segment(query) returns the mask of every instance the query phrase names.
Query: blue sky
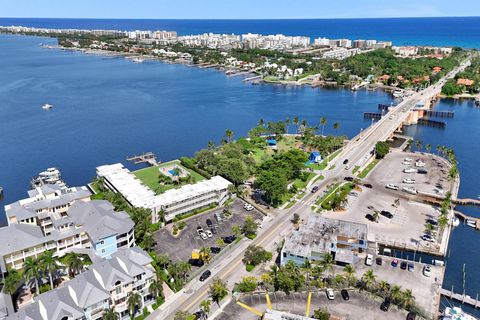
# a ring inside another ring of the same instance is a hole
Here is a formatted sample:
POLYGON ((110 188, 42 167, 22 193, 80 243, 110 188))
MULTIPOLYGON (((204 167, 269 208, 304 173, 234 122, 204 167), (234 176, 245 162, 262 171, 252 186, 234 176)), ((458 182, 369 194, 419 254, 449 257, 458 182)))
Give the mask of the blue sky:
POLYGON ((125 18, 180 19, 250 19, 263 18, 267 19, 278 18, 340 18, 415 17, 446 16, 480 16, 480 0, 312 0, 178 0, 174 1, 170 0, 0 0, 0 17, 41 17, 64 18, 125 18))

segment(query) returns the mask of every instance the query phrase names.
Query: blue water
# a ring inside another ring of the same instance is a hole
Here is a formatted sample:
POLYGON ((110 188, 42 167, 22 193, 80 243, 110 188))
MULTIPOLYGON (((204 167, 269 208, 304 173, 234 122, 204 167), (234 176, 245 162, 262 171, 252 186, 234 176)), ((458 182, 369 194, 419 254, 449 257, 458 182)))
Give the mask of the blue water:
POLYGON ((300 35, 309 36, 313 38, 324 36, 330 38, 373 39, 393 41, 397 45, 404 45, 408 44, 417 45, 458 46, 472 48, 480 48, 480 17, 453 17, 449 18, 396 18, 374 19, 316 19, 294 20, 151 20, 134 19, 130 20, 110 19, 38 19, 0 18, 0 25, 19 25, 50 28, 110 29, 129 30, 174 30, 182 35, 208 32, 221 33, 248 33, 300 35))
MULTIPOLYGON (((25 197, 29 178, 48 167, 57 166, 62 170, 65 179, 69 185, 82 185, 90 181, 98 165, 125 161, 126 156, 146 151, 153 151, 164 161, 192 154, 210 140, 219 141, 228 127, 238 135, 243 135, 262 118, 267 121, 297 116, 317 125, 321 116, 329 118, 326 133, 333 133, 332 122, 340 122, 338 133, 353 136, 370 123, 363 119, 363 112, 376 110, 377 103, 390 103, 390 97, 382 92, 336 90, 245 84, 238 77, 228 78, 221 72, 153 62, 136 64, 121 58, 109 58, 41 48, 40 43, 55 43, 54 39, 0 35, 0 183, 5 189, 5 199, 0 202, 1 211, 5 204, 25 197), (41 109, 43 103, 51 103, 56 106, 48 112, 41 109)), ((428 43, 480 47, 479 18, 451 18, 445 19, 427 19, 429 28, 420 28, 418 23, 427 23, 422 19, 407 19, 415 22, 415 27, 408 23, 401 26, 392 22, 399 19, 350 20, 268 21, 199 21, 122 20, 114 20, 0 19, 0 24, 19 24, 43 27, 114 28, 123 29, 175 29, 181 33, 216 32, 250 32, 319 35, 337 37, 391 39, 398 43, 428 43), (385 27, 375 30, 374 26, 383 23, 385 27), (343 22, 351 27, 337 27, 343 22)), ((435 108, 455 111, 455 118, 447 120, 446 130, 414 126, 408 127, 406 133, 422 140, 424 144, 453 146, 456 152, 462 178, 460 196, 476 198, 480 193, 476 182, 480 180, 480 172, 477 168, 480 133, 480 110, 471 103, 442 100, 435 108)), ((480 290, 480 248, 476 245, 480 234, 469 227, 461 226, 452 233, 444 287, 462 291, 462 266, 466 264, 467 276, 466 293, 475 296, 480 290)), ((480 217, 480 212, 472 208, 460 208, 467 213, 480 217)), ((2 211, 0 224, 5 222, 2 211)))

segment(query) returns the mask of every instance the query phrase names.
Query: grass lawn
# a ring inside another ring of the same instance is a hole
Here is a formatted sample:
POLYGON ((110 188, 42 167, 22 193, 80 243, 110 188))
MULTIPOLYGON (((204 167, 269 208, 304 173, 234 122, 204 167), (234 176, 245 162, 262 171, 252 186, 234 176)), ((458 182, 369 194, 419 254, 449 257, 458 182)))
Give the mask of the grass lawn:
POLYGON ((331 187, 330 187, 326 193, 316 202, 317 205, 321 205, 330 195, 334 194, 334 193, 340 184, 341 183, 336 183, 331 187))
POLYGON ((341 151, 341 148, 333 153, 327 156, 322 162, 318 164, 314 163, 308 165, 307 167, 311 168, 315 170, 323 170, 327 168, 328 164, 328 162, 332 161, 341 151))
POLYGON ((365 178, 369 173, 375 167, 379 161, 379 159, 374 159, 363 171, 358 174, 358 177, 361 178, 365 178))
POLYGON ((330 193, 325 199, 322 203, 321 206, 323 209, 330 210, 332 209, 331 204, 330 202, 333 200, 337 193, 340 199, 345 199, 350 191, 352 191, 352 190, 354 186, 352 183, 346 183, 334 192, 330 193))
POLYGON ((162 193, 170 189, 176 188, 177 186, 172 184, 170 185, 161 185, 159 182, 159 178, 161 174, 159 168, 165 167, 174 164, 189 172, 193 179, 193 183, 206 179, 196 172, 192 170, 186 168, 180 165, 180 161, 175 160, 165 163, 163 163, 158 166, 154 166, 138 170, 133 172, 136 177, 142 181, 142 183, 158 194, 162 193))
MULTIPOLYGON (((263 161, 263 159, 268 157, 269 158, 275 154, 275 150, 273 148, 266 146, 266 147, 262 149, 257 147, 254 151, 253 149, 252 155, 258 165, 259 164, 263 161)), ((295 137, 291 136, 286 136, 282 137, 278 142, 277 140, 277 145, 276 152, 281 152, 290 150, 295 148, 295 137)))
POLYGON ((353 170, 352 169, 352 174, 354 174, 359 170, 360 166, 355 166, 353 170))
POLYGON ((295 179, 293 183, 297 188, 299 190, 304 189, 312 178, 315 176, 315 173, 309 173, 308 177, 306 181, 302 181, 301 179, 295 179))

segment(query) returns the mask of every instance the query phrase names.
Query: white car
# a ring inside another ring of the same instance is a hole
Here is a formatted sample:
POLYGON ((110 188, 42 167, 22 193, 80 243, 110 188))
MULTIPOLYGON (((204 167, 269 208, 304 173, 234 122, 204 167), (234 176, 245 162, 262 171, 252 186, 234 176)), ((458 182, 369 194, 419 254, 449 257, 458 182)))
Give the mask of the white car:
POLYGON ((201 237, 203 240, 207 240, 208 237, 205 232, 200 232, 202 233, 199 233, 201 237))
POLYGON ((413 194, 417 194, 417 190, 415 188, 403 187, 402 190, 408 193, 413 194))
POLYGON ((406 179, 403 179, 403 183, 408 184, 413 184, 415 183, 415 179, 408 178, 404 178, 406 179))
POLYGON ((205 233, 209 239, 210 238, 213 236, 213 235, 211 231, 210 230, 206 230, 205 233))
POLYGON ((416 173, 417 171, 417 169, 411 168, 407 168, 402 171, 405 173, 416 173))
POLYGON ((243 207, 245 210, 250 211, 254 209, 254 207, 250 204, 246 203, 243 207))
POLYGON ((371 266, 373 263, 373 255, 371 254, 367 254, 367 256, 365 260, 365 264, 368 266, 371 266))
POLYGON ((429 265, 425 265, 423 269, 423 275, 427 277, 430 277, 432 273, 431 270, 431 266, 429 265))
POLYGON ((331 288, 327 288, 326 291, 327 298, 330 300, 334 300, 335 296, 334 292, 331 288))
POLYGON ((418 161, 416 161, 415 164, 416 167, 425 167, 426 163, 420 160, 418 161))
POLYGON ((404 157, 404 161, 407 162, 411 162, 414 160, 411 158, 406 157, 405 159, 404 157))
POLYGON ((388 184, 385 186, 387 189, 398 190, 399 190, 399 187, 393 184, 388 184))

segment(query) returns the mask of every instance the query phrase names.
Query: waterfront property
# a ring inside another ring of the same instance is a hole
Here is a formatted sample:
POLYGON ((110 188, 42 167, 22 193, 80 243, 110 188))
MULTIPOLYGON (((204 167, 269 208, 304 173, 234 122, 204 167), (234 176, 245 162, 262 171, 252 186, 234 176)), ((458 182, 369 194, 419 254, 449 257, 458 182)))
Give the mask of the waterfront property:
POLYGON ((4 272, 10 269, 21 269, 26 258, 31 257, 37 258, 44 252, 52 249, 57 257, 73 250, 80 249, 92 248, 98 256, 107 257, 115 253, 119 248, 135 246, 134 223, 125 212, 115 212, 113 206, 108 201, 96 200, 90 202, 79 201, 72 204, 70 208, 60 216, 51 215, 52 228, 48 230, 48 234, 35 217, 33 222, 26 222, 12 223, 6 227, 0 228, 0 240, 2 244, 0 248, 0 269, 4 272))
POLYGON ((139 179, 120 163, 109 165, 97 166, 97 175, 104 178, 105 186, 111 190, 120 193, 132 206, 146 208, 152 210, 152 223, 159 222, 162 212, 165 216, 165 221, 172 221, 176 216, 185 214, 212 206, 221 205, 228 199, 230 194, 228 189, 231 184, 229 181, 220 176, 215 176, 210 179, 200 181, 194 184, 188 184, 176 189, 170 189, 161 194, 157 195, 150 189, 143 184, 139 179))
POLYGON ((144 251, 136 246, 131 248, 123 248, 112 255, 110 259, 100 258, 94 259, 91 267, 86 271, 78 275, 73 279, 66 282, 60 287, 36 296, 32 304, 20 309, 17 313, 10 315, 7 319, 33 319, 37 320, 64 319, 74 320, 79 319, 95 320, 103 317, 105 310, 112 308, 120 319, 129 319, 129 311, 127 301, 130 294, 139 293, 138 310, 142 310, 146 306, 152 304, 155 300, 148 290, 149 286, 155 278, 155 271, 151 264, 152 258, 144 251))
POLYGON ((323 256, 328 253, 332 254, 336 262, 340 264, 352 264, 358 260, 358 253, 364 252, 367 248, 367 226, 364 224, 332 219, 328 219, 318 215, 309 217, 307 224, 300 226, 299 230, 293 232, 291 236, 286 239, 281 252, 281 264, 284 265, 289 261, 293 261, 298 265, 303 265, 306 260, 313 261, 317 261, 322 260, 323 256))

